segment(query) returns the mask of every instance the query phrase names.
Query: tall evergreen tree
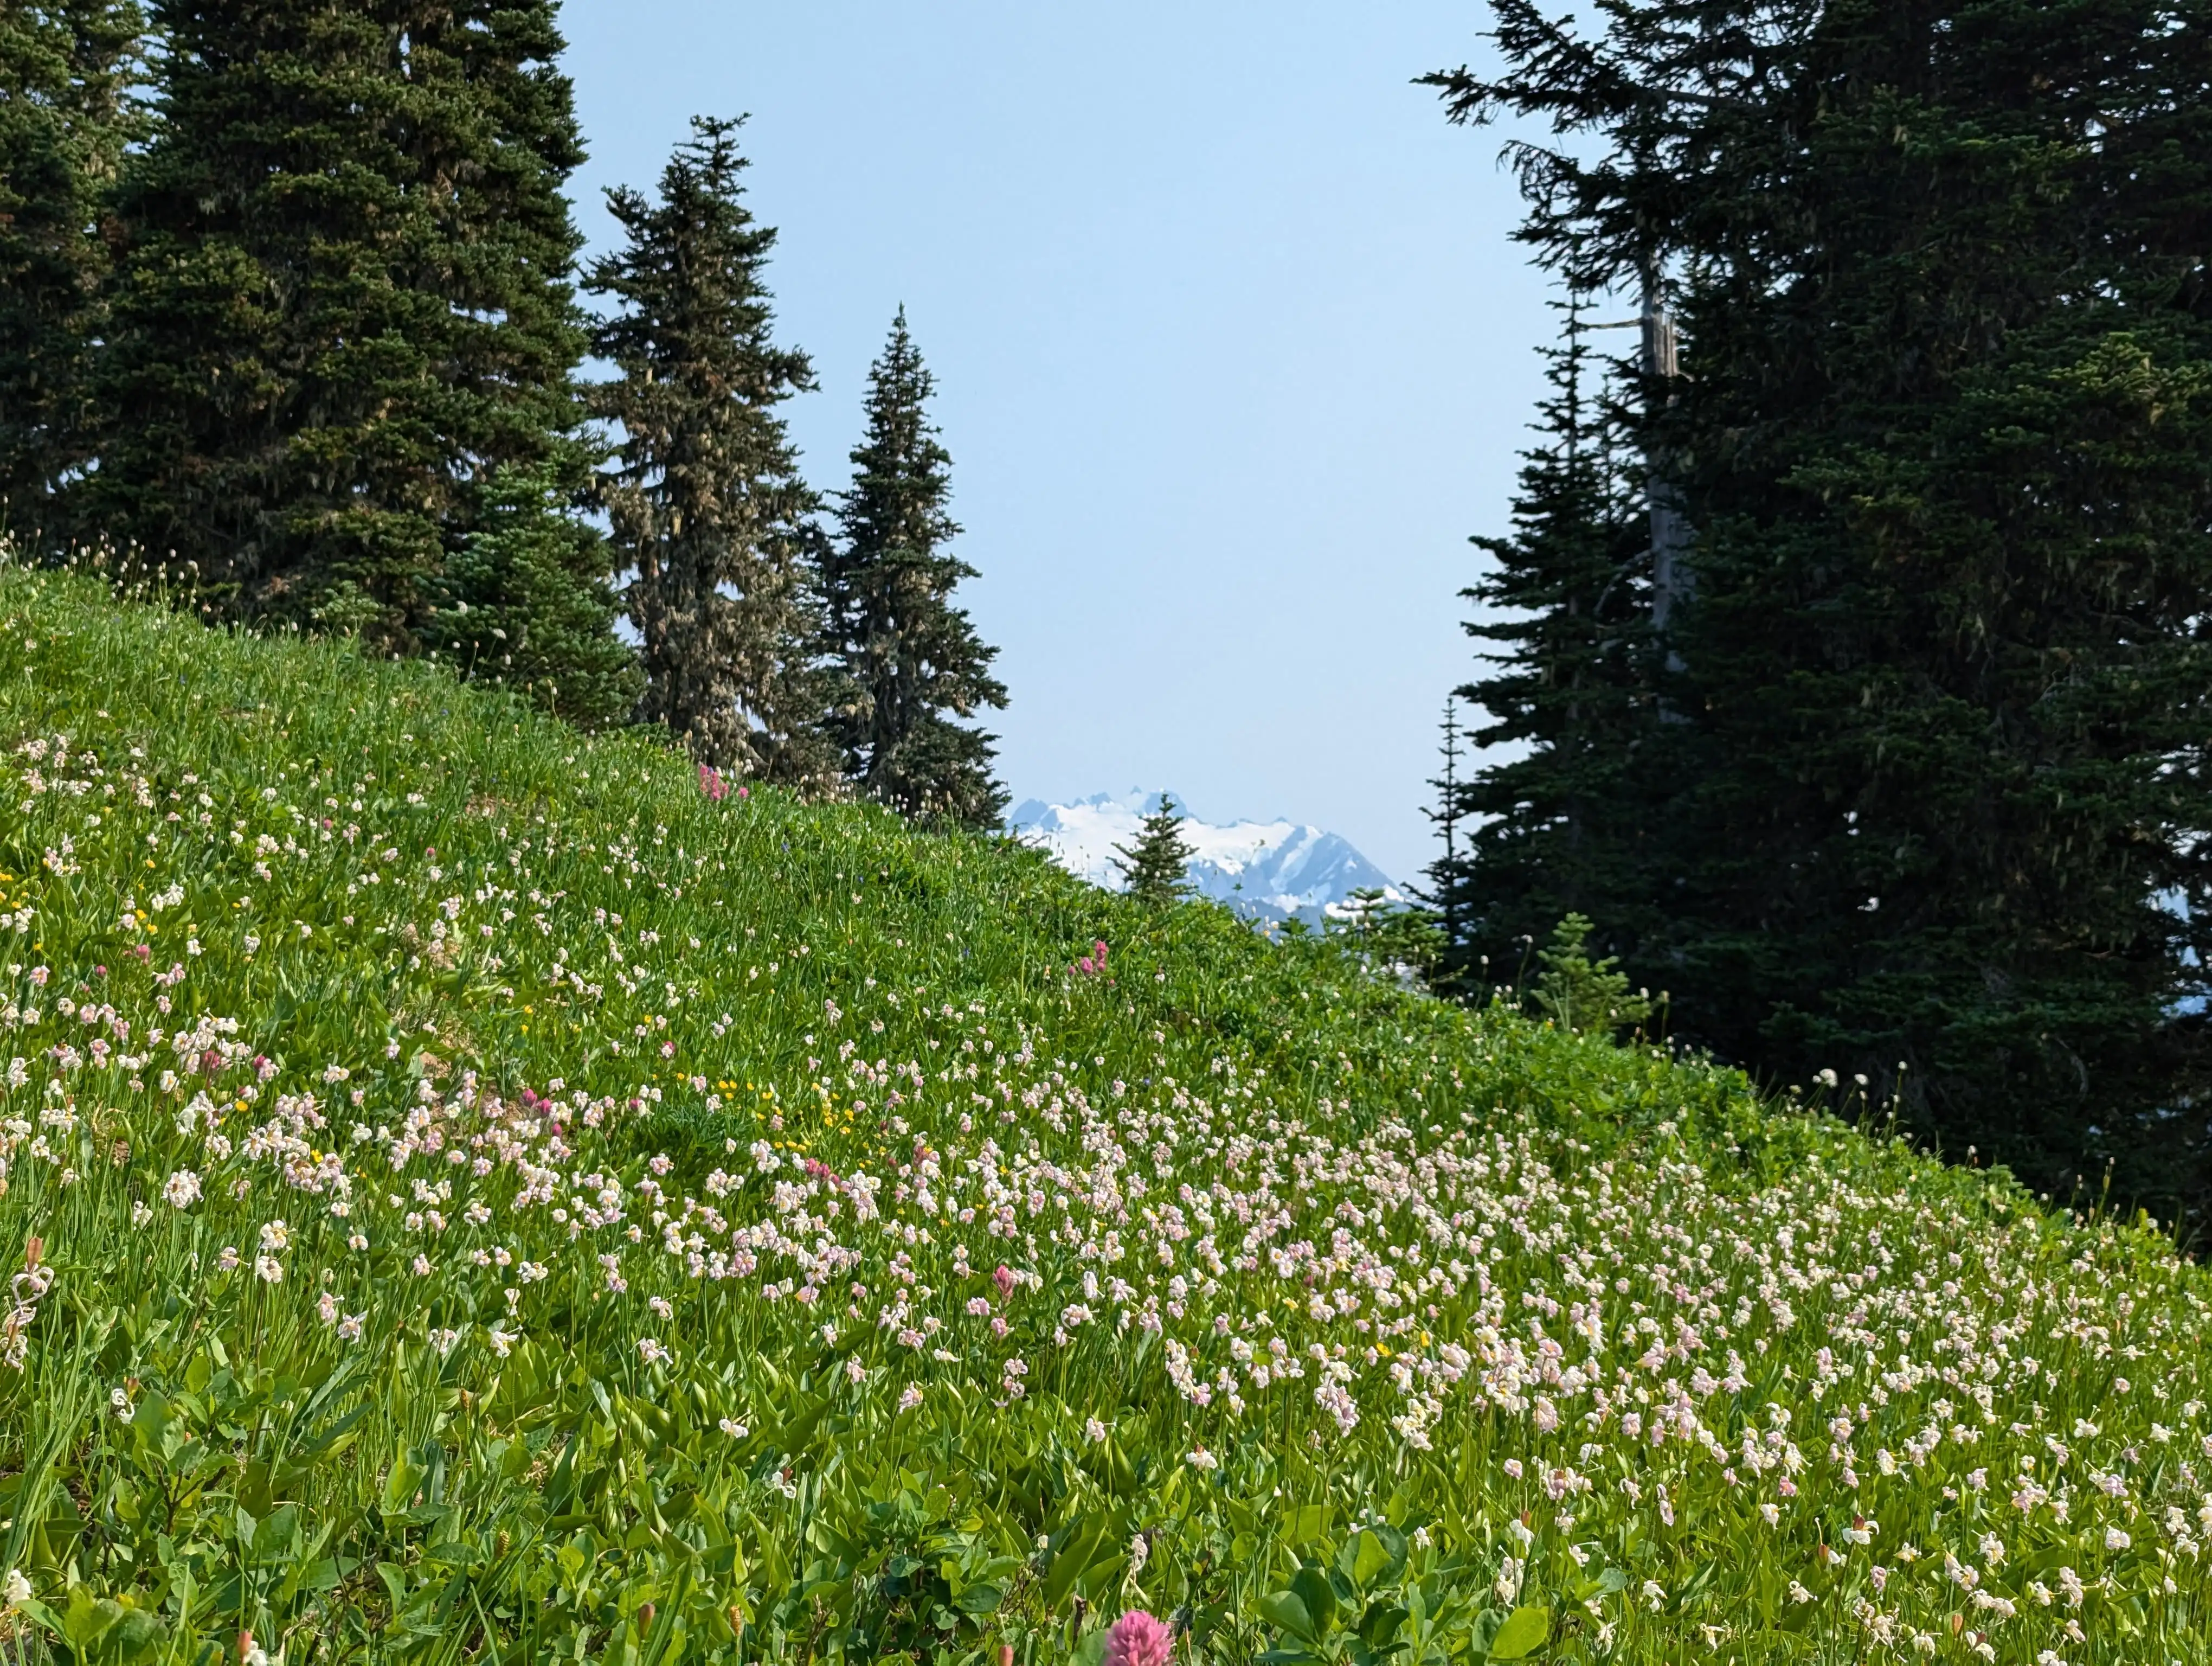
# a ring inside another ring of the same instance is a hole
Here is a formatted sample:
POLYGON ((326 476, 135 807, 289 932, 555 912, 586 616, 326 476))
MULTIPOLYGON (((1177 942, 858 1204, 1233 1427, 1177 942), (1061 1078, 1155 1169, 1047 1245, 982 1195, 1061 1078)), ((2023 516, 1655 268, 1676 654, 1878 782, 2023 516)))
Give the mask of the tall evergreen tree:
POLYGON ((1489 675, 1455 691, 1490 717, 1471 737, 1495 758, 1445 789, 1463 836, 1460 849, 1431 869, 1432 897, 1450 929, 1446 966, 1450 981, 1477 992, 1522 962, 1560 919, 1578 910, 1601 910, 1608 941, 1655 924, 1650 900, 1632 897, 1650 828, 1638 740, 1656 724, 1651 677, 1651 556, 1640 492, 1631 482, 1611 369, 1593 358, 1579 301, 1567 302, 1562 343, 1547 352, 1549 394, 1539 407, 1540 441, 1524 457, 1510 537, 1474 538, 1492 565, 1463 595, 1484 609, 1465 629, 1487 646, 1489 675))
POLYGON ((1187 897, 1191 889, 1187 878, 1188 865, 1195 850, 1182 835, 1186 818, 1172 797, 1164 794, 1158 806, 1141 818, 1136 839, 1129 846, 1115 846, 1115 866, 1123 877, 1128 895, 1149 907, 1167 907, 1187 897))
POLYGON ((602 485, 617 550, 633 571, 625 596, 648 679, 638 715, 678 737, 701 762, 801 785, 823 787, 837 780, 836 751, 823 727, 832 698, 820 652, 818 500, 802 478, 779 406, 815 383, 805 354, 775 344, 764 269, 776 236, 743 204, 738 120, 699 119, 664 169, 657 202, 626 187, 609 192, 609 207, 627 234, 625 247, 595 262, 586 287, 618 304, 598 332, 597 349, 621 374, 595 391, 595 410, 621 425, 618 464, 602 485))
POLYGON ((86 462, 89 449, 84 384, 88 352, 100 331, 100 288, 109 261, 102 225, 125 147, 144 130, 134 94, 144 19, 136 0, 40 0, 0 8, 0 520, 33 548, 50 545, 60 533, 52 501, 58 486, 86 462))
POLYGON ((901 307, 884 351, 870 369, 866 439, 851 454, 855 477, 838 506, 842 539, 825 560, 823 589, 831 648, 844 666, 849 695, 832 726, 844 751, 847 771, 860 791, 915 818, 981 828, 998 826, 1008 796, 992 773, 995 737, 952 720, 1006 704, 1006 690, 988 671, 997 650, 983 644, 964 611, 951 605, 952 592, 975 570, 943 548, 960 530, 949 517, 950 459, 927 414, 934 381, 915 347, 901 307))
POLYGON ((85 497, 92 517, 153 557, 192 567, 203 588, 232 615, 343 622, 382 650, 420 648, 443 568, 492 513, 502 470, 547 471, 565 492, 580 491, 592 466, 574 377, 586 341, 569 277, 578 240, 561 188, 582 155, 550 0, 155 0, 161 125, 152 145, 127 171, 119 208, 126 240, 99 390, 110 427, 85 497))
POLYGON ((1573 143, 1521 152, 1537 250, 1583 289, 1658 280, 1678 297, 1686 346, 1678 386, 1645 388, 1640 443, 1670 463, 1693 533, 1694 598, 1668 623, 1659 689, 1669 721, 1641 738, 1672 781, 1644 859, 1584 912, 1631 923, 1627 970, 1673 988, 1680 1031, 1788 1080, 1830 1065, 1902 1085, 1907 1113, 1954 1152, 1971 1145, 2059 1192, 2114 1162, 2120 1191, 2166 1208, 2208 1205, 2206 960, 2212 949, 2212 6, 2139 0, 1846 0, 1608 5, 1601 34, 1582 39, 1522 0, 1500 0, 1504 78, 1443 77, 1461 116, 1510 109, 1551 120, 1573 143))

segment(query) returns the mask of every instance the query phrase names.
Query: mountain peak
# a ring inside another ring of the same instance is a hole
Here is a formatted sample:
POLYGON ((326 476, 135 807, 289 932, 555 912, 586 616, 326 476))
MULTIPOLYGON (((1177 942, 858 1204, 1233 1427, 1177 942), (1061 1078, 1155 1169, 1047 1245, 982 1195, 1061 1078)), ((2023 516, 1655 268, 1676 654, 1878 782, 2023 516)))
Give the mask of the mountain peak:
POLYGON ((1070 872, 1103 887, 1121 888, 1115 849, 1135 841, 1140 820, 1171 796, 1186 815, 1182 836, 1194 849, 1188 875, 1195 891, 1255 920, 1284 921, 1296 917, 1316 924, 1357 889, 1375 888, 1395 901, 1403 896, 1382 872, 1340 835, 1284 818, 1212 823, 1192 816, 1183 795, 1133 787, 1124 793, 1101 793, 1064 804, 1029 799, 1009 812, 1008 825, 1017 837, 1044 851, 1070 872))

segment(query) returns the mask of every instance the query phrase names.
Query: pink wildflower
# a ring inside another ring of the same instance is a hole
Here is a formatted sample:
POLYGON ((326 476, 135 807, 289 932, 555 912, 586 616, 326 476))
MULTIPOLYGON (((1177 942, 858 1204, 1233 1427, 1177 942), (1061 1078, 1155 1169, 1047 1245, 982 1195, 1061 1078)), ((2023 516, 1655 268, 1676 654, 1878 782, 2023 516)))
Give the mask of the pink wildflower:
POLYGON ((998 1266, 991 1276, 1003 1299, 1010 1295, 1016 1278, 1008 1267, 1002 1263, 998 1266))
POLYGON ((1172 1657, 1172 1635, 1167 1625, 1145 1610, 1131 1610, 1121 1615, 1109 1630, 1105 1655, 1107 1666, 1169 1666, 1172 1657))
POLYGON ((702 763, 698 767, 698 779, 701 790, 711 801, 719 802, 727 796, 730 789, 728 784, 718 770, 712 766, 702 763))

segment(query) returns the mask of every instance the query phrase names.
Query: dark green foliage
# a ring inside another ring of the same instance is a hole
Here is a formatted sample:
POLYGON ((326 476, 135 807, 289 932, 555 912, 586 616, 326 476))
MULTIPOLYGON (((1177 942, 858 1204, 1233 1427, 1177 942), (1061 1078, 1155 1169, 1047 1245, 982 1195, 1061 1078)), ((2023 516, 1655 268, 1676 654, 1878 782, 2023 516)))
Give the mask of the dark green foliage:
POLYGON ((196 575, 204 592, 234 617, 343 618, 381 651, 416 650, 447 559, 469 543, 502 467, 551 465, 570 484, 589 470, 572 376, 586 343, 568 274, 578 241, 561 186, 581 156, 568 81, 551 68, 561 48, 551 0, 387 0, 334 7, 318 0, 156 0, 161 129, 128 171, 119 204, 125 243, 98 390, 108 425, 98 471, 83 492, 87 520, 196 575))
POLYGON ((814 645, 819 640, 817 499, 801 477, 778 406, 814 382, 805 355, 775 345, 764 270, 776 233, 757 223, 742 202, 737 121, 700 119, 665 167, 657 202, 626 187, 609 192, 609 207, 627 234, 624 248, 594 263, 586 288, 618 303, 598 332, 596 349, 621 374, 594 391, 594 410, 621 426, 617 467, 602 481, 618 556, 633 572, 624 599, 640 634, 647 685, 638 715, 680 739, 700 761, 803 786, 826 787, 838 776, 836 751, 821 727, 833 696, 814 645))
POLYGON ((1654 922, 1653 906, 1629 907, 1650 824, 1644 815, 1638 741, 1653 725, 1650 551, 1646 520, 1626 471, 1620 409, 1601 396, 1613 390, 1606 366, 1593 359, 1580 305, 1569 304, 1562 344, 1547 353, 1551 393, 1540 407, 1540 442, 1524 458, 1511 537, 1475 538, 1492 565, 1464 594, 1486 610, 1467 629, 1489 648, 1491 675, 1455 692, 1491 720, 1468 733, 1478 746, 1511 756, 1442 785, 1464 844, 1431 873, 1436 903, 1452 925, 1445 966, 1455 985, 1484 994, 1554 923, 1577 909, 1598 909, 1608 926, 1654 922))
POLYGON ((927 414, 934 381, 913 344, 902 307, 884 351, 871 368, 866 440, 851 453, 854 483, 839 502, 842 542, 824 561, 824 593, 831 650, 843 664, 851 695, 834 723, 850 776, 862 792, 916 819, 987 829, 1000 824, 1007 795, 993 774, 994 737, 952 721, 1006 704, 1006 690, 988 669, 997 651, 984 645, 951 594, 975 570, 942 548, 960 531, 947 514, 951 460, 927 414))
POLYGON ((1896 1081, 1921 1132, 2063 1190, 2115 1163, 2118 1191, 2167 1209, 2207 1202, 2205 958, 2212 950, 2206 739, 2212 734, 2212 7, 2124 1, 1605 6, 1603 39, 1573 41, 1528 4, 1498 6, 1505 78, 1443 77, 1460 116, 1509 109, 1552 120, 1573 145, 1521 153, 1534 209, 1523 234, 1581 289, 1662 278, 1684 324, 1683 380, 1644 389, 1639 442, 1673 465, 1695 535, 1696 599, 1670 624, 1656 707, 1632 740, 1639 777, 1664 787, 1616 801, 1650 836, 1583 903, 1638 977, 1672 988, 1681 1033, 1790 1079, 1827 1067, 1896 1081))
POLYGON ((1189 895, 1186 868, 1194 849, 1182 836, 1185 818, 1171 796, 1164 795, 1158 808, 1141 819, 1138 836, 1133 845, 1115 847, 1119 860, 1114 864, 1125 879, 1127 895, 1148 907, 1166 908, 1189 895))
POLYGON ((618 604, 608 577, 605 541, 574 514, 574 506, 549 471, 513 471, 495 477, 478 525, 462 550, 448 557, 422 636, 434 657, 450 663, 462 678, 519 690, 545 709, 587 728, 627 721, 643 684, 635 655, 612 633, 618 604))
POLYGON ((100 285, 108 263, 102 220, 125 146, 144 126, 131 96, 143 19, 136 0, 45 0, 0 7, 0 519, 32 548, 51 547, 62 533, 52 500, 57 486, 86 460, 89 441, 84 401, 87 354, 100 328, 100 285))

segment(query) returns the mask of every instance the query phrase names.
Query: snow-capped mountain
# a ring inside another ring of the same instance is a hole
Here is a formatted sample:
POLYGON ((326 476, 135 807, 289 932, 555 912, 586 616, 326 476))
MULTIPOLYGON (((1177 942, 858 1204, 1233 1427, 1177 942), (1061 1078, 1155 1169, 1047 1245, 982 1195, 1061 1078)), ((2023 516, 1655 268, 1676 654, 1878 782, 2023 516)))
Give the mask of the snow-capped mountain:
MULTIPOLYGON (((1185 821, 1182 835, 1194 851, 1187 873, 1194 890, 1256 919, 1279 921, 1297 917, 1316 923, 1357 889, 1380 888, 1394 902, 1402 897, 1385 874, 1343 837, 1311 826, 1283 820, 1213 824, 1193 818, 1185 821)), ((1115 863, 1115 847, 1133 845, 1142 816, 1158 809, 1165 793, 1133 791, 1124 797, 1103 793, 1069 805, 1028 800, 1011 811, 1007 824, 1018 837, 1048 853, 1067 871, 1102 886, 1118 889, 1123 881, 1115 863)), ((1187 801, 1175 793, 1176 803, 1187 810, 1187 801)))

